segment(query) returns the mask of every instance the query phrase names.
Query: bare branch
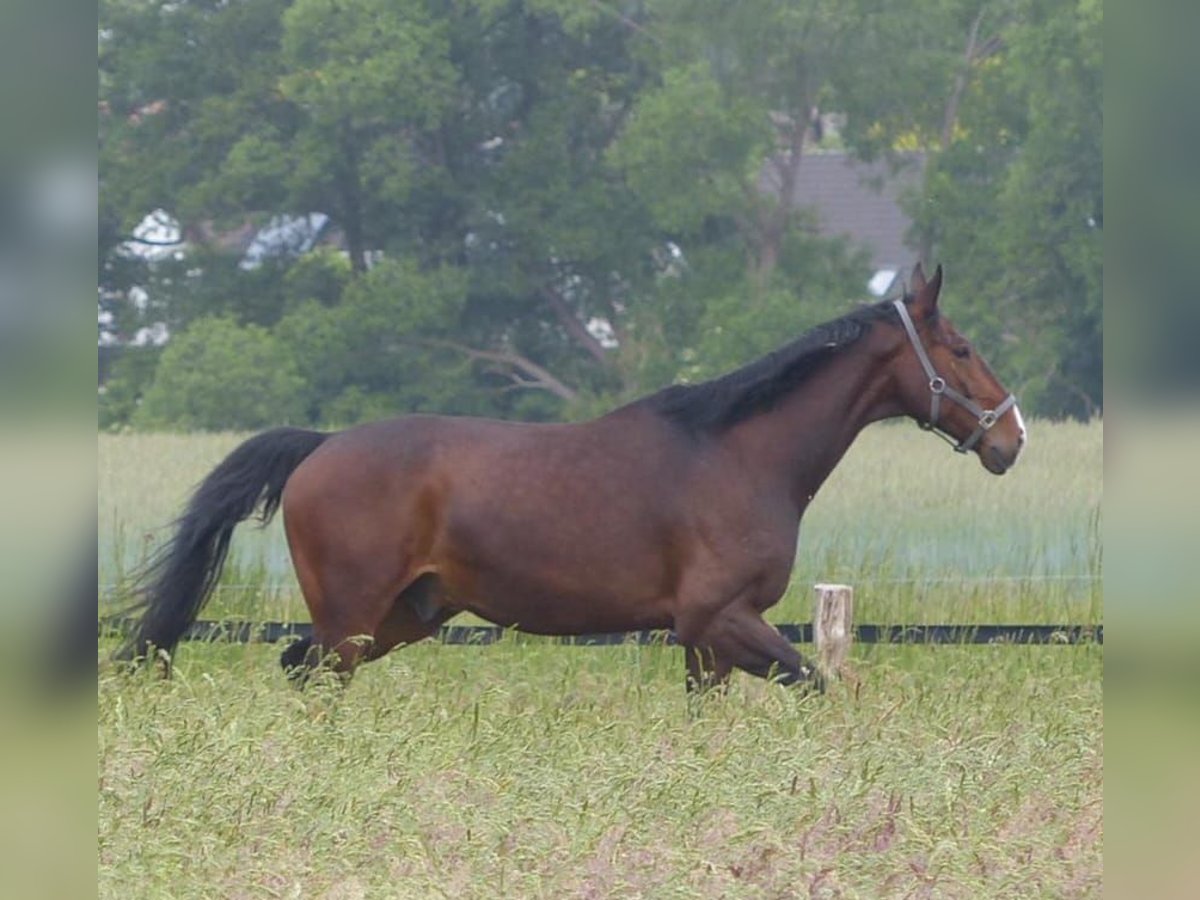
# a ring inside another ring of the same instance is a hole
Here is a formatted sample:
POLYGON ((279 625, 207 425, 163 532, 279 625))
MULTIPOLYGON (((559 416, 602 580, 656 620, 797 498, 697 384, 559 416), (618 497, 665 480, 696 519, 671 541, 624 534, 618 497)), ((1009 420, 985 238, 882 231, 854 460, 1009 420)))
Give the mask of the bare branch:
POLYGON ((539 290, 540 295, 546 300, 558 321, 572 338, 586 351, 606 368, 613 368, 614 361, 600 342, 593 336, 570 308, 565 299, 556 290, 544 285, 539 290))
POLYGON ((985 14, 985 8, 981 7, 970 27, 966 46, 963 57, 963 64, 959 71, 944 110, 943 124, 940 149, 944 151, 950 146, 954 128, 957 122, 959 104, 968 82, 971 69, 977 60, 977 44, 979 31, 985 14))
POLYGON ((184 243, 182 239, 176 240, 157 240, 141 237, 134 235, 128 235, 123 237, 122 241, 128 243, 134 243, 147 246, 164 247, 181 247, 184 243))
MULTIPOLYGON (((938 150, 943 153, 951 146, 959 116, 959 107, 969 81, 972 69, 979 62, 999 51, 1003 45, 1003 40, 998 34, 979 44, 979 34, 987 7, 981 6, 969 29, 961 67, 958 72, 944 108, 943 121, 938 150)), ((932 253, 932 234, 926 233, 921 239, 917 258, 928 260, 932 253)))
POLYGON ((659 38, 645 26, 639 23, 610 4, 594 0, 589 0, 592 6, 612 16, 628 28, 642 34, 656 44, 661 44, 659 38))
POLYGON ((999 34, 995 34, 979 46, 976 51, 974 57, 975 62, 979 62, 987 59, 1004 49, 1005 43, 1003 36, 999 34))
POLYGON ((511 350, 483 350, 449 340, 433 338, 416 338, 409 341, 418 345, 448 349, 462 354, 471 359, 493 363, 499 367, 491 370, 510 378, 521 387, 544 390, 570 402, 578 396, 577 391, 567 385, 546 369, 521 354, 511 350))

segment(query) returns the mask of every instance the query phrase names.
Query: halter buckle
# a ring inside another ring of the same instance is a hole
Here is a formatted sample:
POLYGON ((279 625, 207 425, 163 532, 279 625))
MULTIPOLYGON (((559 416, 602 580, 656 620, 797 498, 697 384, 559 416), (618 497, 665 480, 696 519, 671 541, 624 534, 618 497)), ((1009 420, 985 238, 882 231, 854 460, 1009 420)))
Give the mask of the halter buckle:
POLYGON ((998 418, 994 410, 986 410, 981 415, 978 422, 979 427, 985 430, 990 429, 996 422, 998 418))

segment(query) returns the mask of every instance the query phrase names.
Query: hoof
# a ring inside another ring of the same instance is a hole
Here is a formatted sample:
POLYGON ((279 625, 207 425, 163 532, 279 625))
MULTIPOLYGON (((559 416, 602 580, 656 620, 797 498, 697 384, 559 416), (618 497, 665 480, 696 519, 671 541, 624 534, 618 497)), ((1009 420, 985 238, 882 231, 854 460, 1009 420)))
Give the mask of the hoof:
POLYGON ((817 668, 806 664, 801 666, 799 670, 799 678, 793 683, 807 694, 815 692, 824 695, 827 689, 827 680, 825 675, 817 668))

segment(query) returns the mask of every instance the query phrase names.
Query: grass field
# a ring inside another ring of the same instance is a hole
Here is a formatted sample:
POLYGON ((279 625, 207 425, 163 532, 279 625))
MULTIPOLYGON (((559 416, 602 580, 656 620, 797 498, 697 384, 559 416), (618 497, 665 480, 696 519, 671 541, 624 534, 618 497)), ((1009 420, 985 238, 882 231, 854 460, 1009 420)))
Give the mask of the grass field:
POLYGON ((668 648, 573 649, 502 644, 483 648, 421 645, 361 671, 345 696, 294 693, 284 686, 270 648, 189 646, 172 683, 102 676, 99 691, 99 892, 101 897, 1098 897, 1101 884, 1101 654, 1097 648, 860 648, 856 686, 838 685, 826 697, 801 700, 792 692, 743 678, 689 718, 682 690, 679 651, 668 648))
MULTIPOLYGON (((681 652, 669 647, 565 648, 521 637, 483 648, 419 644, 362 669, 346 693, 320 687, 301 695, 284 686, 273 647, 186 644, 170 683, 101 671, 98 704, 98 879, 102 897, 1099 897, 1102 881, 1101 647, 855 647, 850 676, 822 698, 807 698, 739 675, 728 692, 690 709, 683 692, 681 652)), ((997 479, 912 428, 877 427, 866 432, 806 517, 793 587, 774 620, 805 621, 812 581, 842 579, 855 585, 859 622, 1099 622, 1101 617, 1099 530, 1101 426, 1034 424, 1028 457, 1009 475, 997 479)), ((187 491, 236 441, 237 437, 101 436, 100 511, 102 581, 114 582, 141 553, 144 533, 173 516, 187 491)), ((267 616, 300 614, 277 529, 237 536, 238 559, 213 612, 267 616)))

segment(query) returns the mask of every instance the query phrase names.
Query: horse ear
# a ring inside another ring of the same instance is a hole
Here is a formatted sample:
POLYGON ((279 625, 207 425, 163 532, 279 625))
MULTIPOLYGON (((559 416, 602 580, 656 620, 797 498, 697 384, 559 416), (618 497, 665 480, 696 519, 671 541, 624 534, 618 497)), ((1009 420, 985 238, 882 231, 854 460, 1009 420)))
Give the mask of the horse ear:
POLYGON ((914 267, 911 279, 910 291, 914 294, 919 294, 925 287, 927 283, 926 278, 921 263, 918 261, 914 267))
POLYGON ((943 269, 939 263, 931 280, 925 280, 918 264, 917 269, 914 273, 914 308, 919 309, 924 315, 928 316, 936 314, 938 301, 943 278, 943 269))
POLYGON ((929 304, 931 308, 936 309, 943 280, 943 269, 940 262, 936 268, 933 278, 927 283, 926 290, 929 295, 929 304))

